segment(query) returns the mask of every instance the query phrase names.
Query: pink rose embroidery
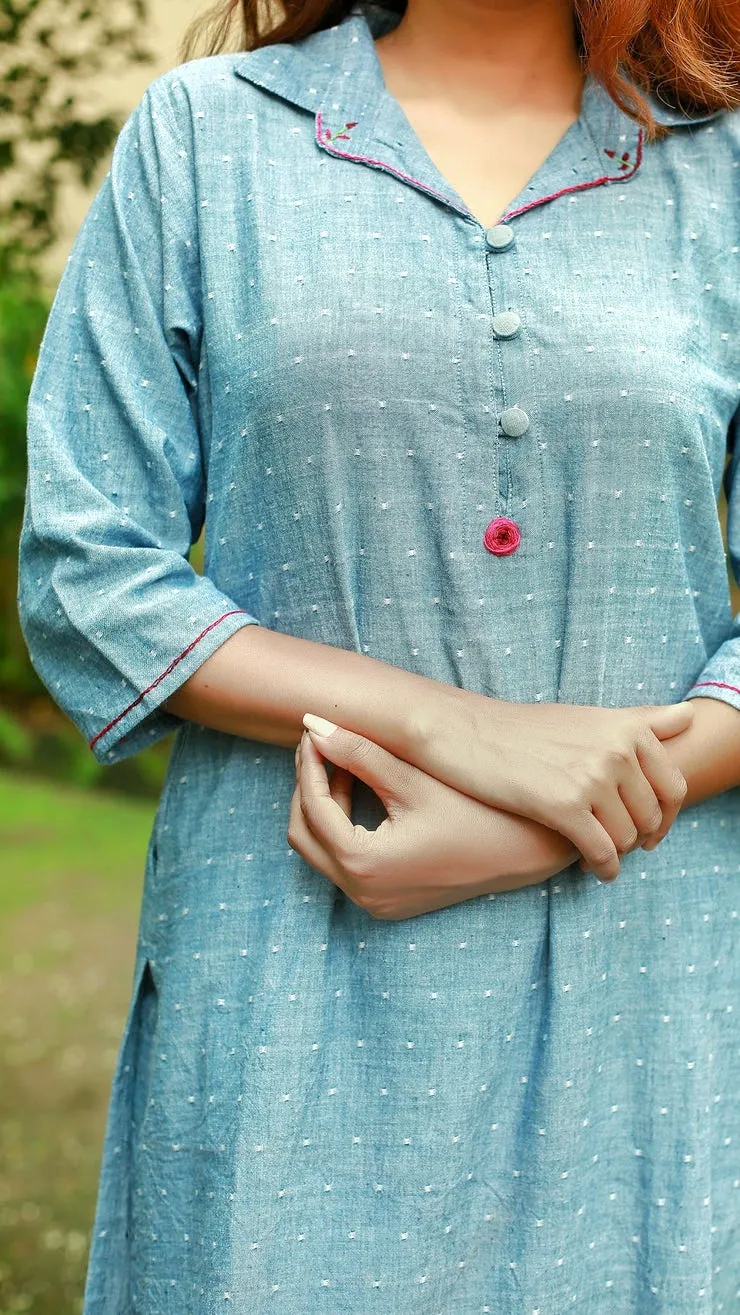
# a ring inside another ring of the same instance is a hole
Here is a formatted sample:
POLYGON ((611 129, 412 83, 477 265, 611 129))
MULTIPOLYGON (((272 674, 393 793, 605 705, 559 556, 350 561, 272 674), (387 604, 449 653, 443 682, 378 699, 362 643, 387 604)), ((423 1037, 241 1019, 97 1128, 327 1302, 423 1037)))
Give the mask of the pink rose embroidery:
POLYGON ((518 526, 513 520, 503 517, 493 518, 484 534, 484 544, 487 550, 496 555, 506 555, 515 551, 521 541, 521 534, 518 526))

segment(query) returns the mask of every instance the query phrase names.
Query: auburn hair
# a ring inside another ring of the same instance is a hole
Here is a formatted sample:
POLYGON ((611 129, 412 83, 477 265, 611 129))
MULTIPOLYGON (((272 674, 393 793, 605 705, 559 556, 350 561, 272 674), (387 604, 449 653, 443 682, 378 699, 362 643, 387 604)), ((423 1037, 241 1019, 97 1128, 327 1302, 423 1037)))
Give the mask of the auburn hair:
MULTIPOLYGON (((574 22, 584 72, 593 74, 623 111, 643 127, 647 140, 659 140, 671 130, 656 121, 641 91, 656 92, 661 100, 693 113, 740 108, 740 0, 573 0, 574 22)), ((260 0, 219 0, 188 26, 178 54, 182 62, 231 49, 246 51, 276 43, 291 43, 340 22, 349 15, 354 0, 282 0, 280 16, 273 18, 273 0, 267 0, 268 12, 264 23, 260 0)), ((382 0, 383 6, 404 15, 406 0, 382 0)))

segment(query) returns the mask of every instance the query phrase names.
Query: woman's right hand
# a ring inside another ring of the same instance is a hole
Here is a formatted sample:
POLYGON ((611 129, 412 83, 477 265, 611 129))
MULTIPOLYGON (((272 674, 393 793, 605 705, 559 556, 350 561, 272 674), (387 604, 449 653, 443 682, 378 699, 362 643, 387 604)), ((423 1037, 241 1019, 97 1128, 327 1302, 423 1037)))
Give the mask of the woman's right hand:
POLYGON ((617 709, 557 703, 512 703, 450 687, 431 707, 418 713, 414 764, 445 783, 485 803, 534 820, 564 835, 574 844, 598 878, 612 881, 620 871, 620 856, 673 824, 687 791, 687 782, 660 742, 688 730, 695 714, 691 702, 617 709))

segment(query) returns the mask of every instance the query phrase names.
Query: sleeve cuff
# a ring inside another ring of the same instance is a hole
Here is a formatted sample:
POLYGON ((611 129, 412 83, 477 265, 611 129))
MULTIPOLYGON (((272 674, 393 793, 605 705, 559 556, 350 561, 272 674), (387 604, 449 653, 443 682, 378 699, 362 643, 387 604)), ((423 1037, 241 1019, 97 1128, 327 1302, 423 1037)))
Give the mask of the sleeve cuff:
POLYGON ((684 697, 684 701, 699 697, 711 697, 727 703, 740 711, 740 686, 736 686, 726 682, 714 680, 702 680, 693 685, 684 697))
POLYGON ((711 697, 723 701, 740 710, 740 636, 733 635, 725 641, 713 655, 698 675, 696 680, 684 696, 685 700, 697 697, 711 697))
POLYGON ((181 719, 162 709, 161 705, 232 635, 245 626, 259 624, 258 619, 244 610, 231 608, 205 626, 186 647, 173 658, 160 674, 108 723, 101 726, 88 743, 97 761, 109 766, 133 755, 156 742, 182 725, 181 719))

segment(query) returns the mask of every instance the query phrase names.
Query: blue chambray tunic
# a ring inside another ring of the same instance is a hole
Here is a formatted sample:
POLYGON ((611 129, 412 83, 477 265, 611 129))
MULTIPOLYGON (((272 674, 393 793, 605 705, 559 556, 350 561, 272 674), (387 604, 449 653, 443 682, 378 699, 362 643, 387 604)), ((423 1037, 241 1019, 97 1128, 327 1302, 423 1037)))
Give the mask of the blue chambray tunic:
MULTIPOLYGON (((28 499, 20 555, 20 615, 37 671, 105 764, 178 730, 148 852, 132 996, 113 1084, 84 1315, 483 1315, 692 1315, 740 1312, 740 788, 684 809, 661 846, 628 854, 614 887, 572 867, 550 881, 399 922, 375 921, 289 847, 286 833, 294 780, 293 751, 181 723, 160 706, 235 630, 253 623, 354 651, 499 699, 624 706, 712 696, 740 709, 740 616, 733 619, 716 497, 725 478, 732 568, 740 568, 740 341, 740 111, 690 116, 651 100, 670 136, 653 145, 591 78, 580 114, 495 227, 486 229, 431 161, 384 81, 372 39, 399 21, 390 11, 360 3, 344 21, 299 42, 193 61, 154 80, 121 132, 110 169, 80 231, 52 307, 30 398, 28 499), (206 523, 205 576, 194 573, 187 552, 206 523)), ((354 819, 375 827, 384 811, 367 786, 356 786, 354 819)))

